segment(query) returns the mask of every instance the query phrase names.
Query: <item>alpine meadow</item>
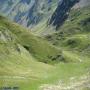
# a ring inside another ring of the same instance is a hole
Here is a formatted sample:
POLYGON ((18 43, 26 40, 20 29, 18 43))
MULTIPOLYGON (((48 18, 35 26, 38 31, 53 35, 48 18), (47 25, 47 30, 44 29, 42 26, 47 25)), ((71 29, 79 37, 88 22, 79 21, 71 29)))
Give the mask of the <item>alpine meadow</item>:
POLYGON ((90 0, 0 0, 0 90, 90 90, 90 0))

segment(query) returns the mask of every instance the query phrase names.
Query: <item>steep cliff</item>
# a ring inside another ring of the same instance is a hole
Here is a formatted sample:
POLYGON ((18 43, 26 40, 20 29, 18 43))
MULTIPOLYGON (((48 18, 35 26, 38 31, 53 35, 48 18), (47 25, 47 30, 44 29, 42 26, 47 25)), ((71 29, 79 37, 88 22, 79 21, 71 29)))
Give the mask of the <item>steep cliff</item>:
POLYGON ((56 29, 63 24, 66 19, 67 19, 70 9, 74 6, 75 10, 76 8, 80 8, 84 6, 90 5, 90 0, 0 0, 0 12, 4 14, 4 15, 8 17, 12 20, 18 23, 24 25, 22 26, 28 27, 30 28, 35 26, 38 25, 42 25, 38 23, 40 23, 45 22, 44 27, 46 23, 47 26, 47 24, 52 25, 56 27, 56 29))
POLYGON ((30 27, 37 24, 38 23, 43 19, 49 17, 47 16, 53 15, 51 14, 55 11, 54 10, 57 6, 58 0, 4 0, 6 1, 0 0, 0 12, 1 12, 3 13, 11 19, 14 20, 14 21, 19 23, 27 27, 30 27))
POLYGON ((68 16, 68 13, 71 8, 77 3, 81 0, 61 0, 57 8, 51 18, 49 24, 54 24, 52 25, 56 26, 56 30, 60 25, 62 25, 64 21, 65 21, 68 16))

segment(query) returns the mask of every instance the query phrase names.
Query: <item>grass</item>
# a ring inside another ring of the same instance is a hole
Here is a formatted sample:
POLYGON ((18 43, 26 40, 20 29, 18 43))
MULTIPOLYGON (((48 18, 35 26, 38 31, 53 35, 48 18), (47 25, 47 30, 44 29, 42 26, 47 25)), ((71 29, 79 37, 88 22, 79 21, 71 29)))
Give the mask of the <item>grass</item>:
MULTIPOLYGON (((23 28, 17 24, 12 22, 1 16, 0 17, 0 87, 7 86, 15 87, 15 86, 20 88, 20 90, 40 90, 40 87, 45 85, 43 84, 52 85, 58 85, 56 84, 60 81, 67 85, 70 83, 70 79, 74 77, 77 82, 81 76, 85 75, 86 76, 90 75, 90 61, 89 50, 90 50, 88 45, 90 44, 89 42, 90 40, 89 35, 89 25, 87 24, 82 27, 82 24, 86 24, 80 22, 84 22, 88 21, 85 19, 89 18, 89 11, 88 9, 84 9, 84 11, 82 10, 79 11, 83 14, 76 15, 77 11, 71 12, 71 14, 72 18, 70 19, 74 18, 73 21, 72 20, 67 22, 67 20, 65 23, 58 32, 48 37, 49 41, 53 43, 55 45, 54 46, 50 43, 43 39, 34 35, 29 31, 25 28, 23 28), (72 22, 73 23, 74 26, 72 26, 72 22), (64 60, 63 61, 63 62, 60 61, 64 60), (72 16, 75 15, 77 16, 72 16), (80 29, 75 29, 78 28, 80 29)), ((90 77, 88 80, 90 81, 90 77)))
POLYGON ((42 62, 51 63, 53 63, 49 57, 51 56, 55 56, 62 53, 61 52, 61 51, 57 49, 47 42, 45 40, 41 39, 38 37, 33 36, 30 32, 31 31, 29 31, 14 23, 11 24, 8 20, 8 22, 5 20, 1 20, 1 26, 3 26, 9 29, 11 33, 12 32, 17 38, 17 42, 19 43, 25 48, 36 58, 38 58, 36 59, 42 62))

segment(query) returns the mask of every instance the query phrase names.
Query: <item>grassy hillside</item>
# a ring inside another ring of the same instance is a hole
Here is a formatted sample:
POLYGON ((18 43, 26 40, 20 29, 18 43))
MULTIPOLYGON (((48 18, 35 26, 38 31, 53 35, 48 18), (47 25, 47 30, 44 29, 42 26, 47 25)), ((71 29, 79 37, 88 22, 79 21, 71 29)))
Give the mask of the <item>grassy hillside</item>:
MULTIPOLYGON (((19 43, 18 38, 7 26, 4 26, 4 24, 5 24, 3 20, 2 21, 4 23, 1 23, 1 19, 0 20, 0 88, 5 87, 6 85, 6 87, 11 86, 13 86, 11 87, 16 86, 20 84, 29 80, 30 78, 30 81, 36 80, 44 78, 46 78, 46 75, 48 75, 50 69, 53 68, 52 66, 37 62, 36 60, 37 59, 33 57, 32 54, 31 54, 19 43)), ((16 28, 19 30, 21 29, 16 28)), ((0 17, 0 19, 1 18, 3 17, 0 17)))
MULTIPOLYGON (((27 83, 32 83, 32 84, 29 85, 32 85, 32 86, 27 88, 30 88, 32 90, 33 86, 34 88, 33 83, 34 81, 34 83, 38 81, 39 83, 39 80, 48 78, 51 75, 49 75, 52 69, 54 69, 54 67, 50 65, 44 64, 45 63, 48 63, 52 64, 57 62, 61 60, 60 59, 55 61, 56 60, 52 61, 51 57, 48 56, 56 56, 60 54, 61 56, 61 50, 59 50, 50 44, 48 42, 44 41, 38 37, 36 37, 29 32, 29 31, 24 28, 23 28, 17 24, 10 22, 5 18, 1 16, 0 17, 0 88, 6 86, 15 86, 19 85, 20 87, 20 88, 26 84, 27 85, 27 83), (38 61, 42 61, 40 62, 36 62, 38 61), (41 62, 45 62, 44 63, 41 63, 41 62)), ((23 87, 25 88, 28 86, 23 87)), ((35 87, 36 88, 37 84, 35 87)))
POLYGON ((0 17, 0 88, 5 87, 17 87, 21 90, 54 90, 67 90, 69 87, 69 90, 75 90, 73 89, 80 90, 88 90, 90 89, 89 84, 90 86, 90 51, 89 47, 90 41, 89 35, 90 23, 89 17, 90 19, 90 13, 89 8, 90 7, 75 11, 73 9, 70 14, 69 18, 61 28, 54 34, 46 36, 47 37, 45 38, 51 42, 47 42, 46 40, 36 36, 31 33, 27 29, 22 27, 15 23, 11 22, 5 18, 1 16, 0 17))
MULTIPOLYGON (((38 37, 33 36, 29 31, 24 28, 23 28, 20 26, 14 23, 12 23, 1 17, 0 24, 0 26, 2 26, 8 29, 9 29, 10 32, 14 34, 17 38, 18 39, 16 39, 18 43, 22 45, 26 50, 27 48, 27 52, 28 50, 32 55, 33 56, 36 58, 37 58, 37 60, 47 63, 53 63, 53 60, 51 60, 52 55, 54 57, 58 55, 61 55, 62 54, 61 51, 56 48, 44 40, 43 40, 38 37)), ((59 61, 57 57, 57 63, 59 61)), ((56 62, 55 60, 54 64, 56 62)))
POLYGON ((58 29, 57 33, 55 33, 52 35, 47 35, 46 38, 55 45, 62 47, 67 48, 71 50, 72 50, 72 49, 81 51, 83 50, 87 50, 85 49, 89 48, 90 44, 89 41, 90 43, 90 36, 89 38, 90 32, 90 7, 85 7, 85 8, 74 10, 75 9, 71 10, 69 17, 66 21, 63 26, 58 29))
MULTIPOLYGON (((77 67, 75 67, 72 63, 71 65, 73 65, 77 72, 79 70, 80 71, 81 69, 79 68, 84 67, 83 70, 85 69, 84 65, 86 65, 88 68, 88 70, 85 70, 89 73, 90 71, 90 65, 87 66, 89 64, 90 64, 90 12, 90 7, 85 7, 81 9, 75 9, 75 10, 73 9, 71 10, 68 18, 65 22, 58 30, 58 31, 55 32, 57 33, 46 35, 45 38, 54 45, 57 46, 57 47, 62 49, 63 55, 66 60, 66 61, 70 62, 68 61, 72 62, 72 61, 76 62, 77 65, 79 65, 78 70, 77 69, 77 67), (78 63, 77 62, 78 60, 78 63)), ((60 85, 52 85, 51 84, 52 88, 55 88, 56 90, 60 90, 60 87, 59 89, 57 87, 60 85)), ((79 86, 79 90, 86 90, 90 89, 90 88, 80 87, 79 86)), ((68 68, 70 67, 72 70, 70 70, 69 68, 69 70, 73 73, 75 72, 75 71, 73 72, 74 69, 72 67, 72 66, 70 66, 69 64, 68 68)), ((48 86, 49 85, 45 86, 49 88, 50 86, 50 85, 48 86)), ((78 90, 75 86, 74 89, 76 88, 76 90, 78 90)), ((90 82, 87 83, 87 84, 88 85, 90 82)), ((69 90, 73 90, 72 88, 69 90)), ((67 63, 66 66, 64 67, 67 67, 67 63)), ((90 80, 90 78, 87 79, 90 80)), ((59 65, 61 66, 60 63, 59 65)), ((69 71, 68 73, 70 73, 69 71)), ((84 74, 86 74, 85 72, 84 74)), ((81 86, 83 86, 82 84, 81 86)), ((50 90, 52 90, 51 88, 50 90)), ((65 71, 64 72, 65 74, 65 71)), ((62 87, 61 89, 62 90, 62 87)))

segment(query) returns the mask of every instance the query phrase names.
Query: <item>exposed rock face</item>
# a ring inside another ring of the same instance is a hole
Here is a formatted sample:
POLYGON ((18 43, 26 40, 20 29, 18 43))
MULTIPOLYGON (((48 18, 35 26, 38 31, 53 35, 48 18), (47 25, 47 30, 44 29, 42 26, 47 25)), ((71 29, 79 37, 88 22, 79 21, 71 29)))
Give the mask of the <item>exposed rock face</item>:
POLYGON ((49 20, 49 24, 51 24, 56 27, 56 29, 61 25, 62 25, 64 21, 65 21, 68 16, 68 13, 70 9, 74 6, 74 8, 77 8, 78 6, 81 7, 88 5, 90 5, 90 0, 0 0, 0 12, 7 16, 8 17, 12 20, 18 23, 23 25, 23 26, 31 28, 32 27, 38 24, 40 24, 38 23, 45 20, 49 20), (77 3, 79 4, 76 4, 77 3))
POLYGON ((64 21, 65 21, 68 16, 68 13, 71 8, 77 3, 80 1, 78 0, 61 0, 56 10, 52 16, 50 20, 49 24, 54 24, 52 25, 56 26, 56 30, 60 25, 62 25, 64 21))
POLYGON ((14 21, 19 23, 27 27, 29 27, 37 24, 43 19, 51 15, 52 15, 54 8, 57 7, 57 4, 56 4, 58 0, 0 0, 0 12, 2 12, 11 19, 14 20, 14 21))

